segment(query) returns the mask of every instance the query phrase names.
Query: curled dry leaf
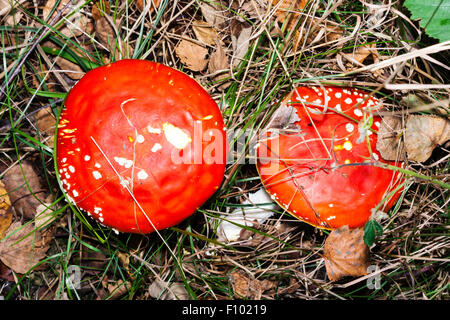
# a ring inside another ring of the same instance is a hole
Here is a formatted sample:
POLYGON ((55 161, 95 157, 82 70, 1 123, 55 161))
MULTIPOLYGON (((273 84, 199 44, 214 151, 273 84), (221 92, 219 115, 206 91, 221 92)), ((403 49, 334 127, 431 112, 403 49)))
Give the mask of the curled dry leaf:
POLYGON ((424 162, 430 157, 435 147, 444 143, 450 139, 450 120, 435 116, 423 115, 410 115, 406 123, 405 140, 405 146, 409 161, 410 160, 424 162))
POLYGON ((21 222, 17 221, 10 225, 10 226, 6 232, 6 236, 0 243, 0 260, 6 265, 14 271, 18 273, 23 274, 27 272, 45 257, 47 251, 52 237, 50 231, 42 232, 36 229, 34 225, 30 223, 22 226, 21 222))
POLYGON ((394 160, 404 161, 406 157, 403 150, 404 148, 402 137, 403 133, 402 118, 397 116, 383 116, 378 133, 378 137, 377 141, 376 148, 380 153, 381 157, 386 160, 396 161, 394 160))
POLYGON ((216 30, 213 26, 206 22, 198 20, 194 20, 192 24, 192 27, 197 39, 206 45, 210 45, 213 46, 220 41, 219 36, 216 30))
POLYGON ((234 293, 236 298, 246 298, 250 299, 257 300, 261 299, 263 293, 268 290, 276 288, 276 283, 269 280, 260 280, 253 278, 248 277, 244 272, 238 270, 231 273, 230 278, 233 288, 234 293))
POLYGON ((6 231, 9 227, 11 225, 12 219, 11 202, 9 198, 8 194, 2 181, 0 181, 0 241, 5 237, 6 231))
POLYGON ((175 48, 175 52, 178 57, 183 64, 189 69, 193 71, 200 71, 204 70, 208 63, 207 54, 208 56, 208 49, 191 41, 185 40, 183 38, 175 48))
POLYGON ((367 273, 369 254, 369 250, 363 239, 364 235, 364 228, 359 228, 349 229, 348 225, 340 228, 333 230, 329 235, 325 242, 324 249, 324 253, 323 257, 325 261, 325 265, 328 278, 332 281, 336 281, 346 276, 359 276, 366 275, 367 273))
POLYGON ((33 219, 36 214, 36 208, 43 202, 45 202, 46 194, 45 188, 42 185, 38 176, 30 162, 23 161, 21 165, 16 165, 5 173, 3 180, 5 187, 9 194, 13 206, 16 212, 21 214, 26 218, 33 219))
POLYGON ((179 282, 174 282, 170 283, 163 281, 157 278, 150 286, 148 290, 151 297, 156 299, 163 300, 189 300, 189 295, 183 283, 179 282))

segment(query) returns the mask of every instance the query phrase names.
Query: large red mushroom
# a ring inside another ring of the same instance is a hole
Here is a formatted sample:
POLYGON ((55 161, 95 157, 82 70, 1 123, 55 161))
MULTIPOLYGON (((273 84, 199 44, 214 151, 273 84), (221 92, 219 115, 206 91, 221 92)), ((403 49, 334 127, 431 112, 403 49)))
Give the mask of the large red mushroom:
POLYGON ((194 213, 219 187, 223 179, 226 160, 227 143, 222 116, 217 104, 197 82, 185 74, 161 64, 143 60, 126 59, 91 70, 72 88, 67 97, 59 120, 57 138, 57 168, 61 185, 70 201, 102 224, 118 231, 143 234, 175 225, 194 213))
POLYGON ((278 204, 294 216, 312 225, 326 229, 335 229, 346 225, 352 228, 361 227, 368 221, 375 208, 380 204, 385 204, 380 208, 386 211, 397 201, 401 191, 392 192, 402 179, 397 172, 374 165, 384 163, 400 166, 402 164, 384 160, 376 150, 377 132, 382 119, 375 112, 381 108, 381 102, 363 90, 328 86, 298 87, 287 96, 274 116, 268 129, 262 136, 257 149, 257 167, 263 183, 267 190, 278 204))

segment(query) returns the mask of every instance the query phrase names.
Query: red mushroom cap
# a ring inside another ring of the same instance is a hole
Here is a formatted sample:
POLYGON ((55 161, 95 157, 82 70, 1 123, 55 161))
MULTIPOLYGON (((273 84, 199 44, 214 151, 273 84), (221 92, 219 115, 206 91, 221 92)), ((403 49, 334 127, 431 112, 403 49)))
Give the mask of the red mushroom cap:
MULTIPOLYGON (((397 172, 374 166, 370 164, 377 161, 395 165, 394 162, 384 161, 375 149, 381 118, 371 113, 381 107, 380 101, 367 95, 364 91, 350 88, 326 87, 299 87, 285 98, 282 107, 294 111, 290 128, 286 130, 268 130, 263 136, 258 146, 257 153, 258 158, 257 167, 264 185, 274 200, 290 213, 301 220, 320 228, 333 229, 347 225, 351 228, 363 226, 369 219, 373 210, 401 180, 397 172)), ((398 200, 400 190, 387 200, 381 209, 387 210, 398 200)))
POLYGON ((147 233, 175 225, 195 212, 219 187, 223 179, 226 161, 227 142, 221 113, 216 103, 196 81, 183 73, 161 64, 143 60, 127 59, 91 70, 75 85, 68 95, 58 124, 57 143, 57 163, 60 182, 72 202, 101 223, 118 231, 134 233, 147 233))

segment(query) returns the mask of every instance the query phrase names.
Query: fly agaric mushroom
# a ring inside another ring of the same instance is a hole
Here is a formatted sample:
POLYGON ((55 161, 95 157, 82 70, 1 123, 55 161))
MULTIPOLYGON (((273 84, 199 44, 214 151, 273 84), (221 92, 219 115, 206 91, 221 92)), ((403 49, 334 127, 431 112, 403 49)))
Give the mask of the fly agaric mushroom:
POLYGON ((57 137, 57 164, 60 182, 69 200, 102 224, 111 227, 117 231, 135 233, 148 233, 175 225, 195 212, 219 187, 223 179, 226 160, 227 143, 223 120, 218 106, 205 90, 194 80, 185 74, 161 64, 142 60, 127 59, 91 70, 72 88, 65 101, 65 107, 60 116, 57 137))
MULTIPOLYGON (((384 161, 375 149, 381 118, 372 114, 382 106, 379 101, 360 89, 314 86, 297 88, 286 97, 281 106, 274 115, 268 129, 257 146, 257 167, 263 183, 275 202, 297 218, 319 228, 334 229, 347 225, 351 228, 363 226, 369 219, 374 208, 397 186, 401 179, 397 172, 373 165, 375 161, 400 166, 399 163, 384 161)), ((384 210, 388 210, 398 199, 400 191, 385 200, 384 210)))

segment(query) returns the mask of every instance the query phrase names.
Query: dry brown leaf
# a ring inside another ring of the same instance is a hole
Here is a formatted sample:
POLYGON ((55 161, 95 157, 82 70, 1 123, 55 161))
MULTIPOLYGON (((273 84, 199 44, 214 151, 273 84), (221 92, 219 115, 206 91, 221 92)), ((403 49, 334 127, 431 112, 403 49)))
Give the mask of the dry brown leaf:
POLYGON ((250 45, 250 40, 252 33, 252 27, 250 24, 241 22, 233 19, 231 26, 231 36, 233 52, 232 64, 233 68, 237 66, 242 60, 247 53, 250 45))
POLYGON ((405 157, 403 149, 402 134, 403 134, 402 123, 402 118, 394 116, 383 116, 378 133, 376 148, 380 153, 381 157, 386 160, 395 161, 395 160, 404 161, 405 157))
POLYGON ((295 24, 299 16, 298 12, 302 10, 307 4, 308 0, 271 0, 272 5, 277 7, 275 14, 277 19, 280 23, 284 24, 284 30, 290 31, 295 24))
POLYGON ((10 202, 9 196, 2 181, 0 181, 0 240, 4 238, 6 231, 9 227, 11 225, 12 219, 11 200, 10 202))
POLYGON ((70 78, 74 80, 78 80, 82 78, 85 74, 85 73, 80 66, 68 60, 61 57, 57 57, 55 61, 56 63, 63 72, 70 78))
POLYGON ((118 299, 129 291, 131 287, 131 282, 128 281, 124 282, 124 281, 120 279, 116 282, 107 284, 107 289, 109 293, 108 298, 108 299, 113 300, 114 300, 118 299))
POLYGON ((19 5, 26 1, 27 0, 17 0, 13 2, 10 0, 0 0, 0 17, 9 13, 12 8, 11 4, 15 5, 19 5))
POLYGON ((303 28, 295 31, 294 45, 293 49, 295 53, 301 47, 302 47, 306 41, 308 46, 314 43, 324 43, 333 42, 341 38, 344 33, 344 29, 343 29, 337 25, 334 25, 327 21, 316 18, 311 19, 309 17, 306 24, 308 28, 303 28), (308 27, 312 25, 312 29, 308 27))
POLYGON ((56 126, 56 119, 52 111, 51 107, 40 109, 36 115, 37 126, 39 133, 41 136, 40 140, 47 139, 45 143, 48 147, 53 147, 54 139, 54 133, 56 126))
POLYGON ((51 203, 43 203, 45 204, 40 204, 36 209, 36 215, 34 221, 36 228, 40 229, 44 227, 50 223, 54 218, 54 213, 52 209, 51 208, 51 203))
POLYGON ((3 182, 7 191, 8 191, 13 206, 16 212, 21 214, 26 218, 31 219, 35 217, 36 209, 40 203, 44 202, 46 197, 46 189, 42 186, 38 176, 30 162, 22 161, 21 165, 16 165, 6 172, 3 178, 3 182))
POLYGON ((6 265, 14 271, 18 273, 23 274, 27 272, 45 257, 46 252, 49 248, 49 245, 52 238, 51 234, 44 234, 39 230, 35 229, 35 226, 31 223, 23 225, 18 221, 11 224, 7 231, 4 239, 0 243, 0 260, 6 265))
POLYGON ((108 2, 102 0, 93 5, 92 10, 92 15, 94 19, 95 33, 95 38, 103 45, 105 49, 112 53, 116 60, 131 57, 133 53, 133 49, 128 43, 121 41, 117 41, 117 36, 116 32, 119 28, 119 26, 109 14, 111 10, 108 2))
MULTIPOLYGON (((222 70, 229 70, 224 73, 220 73, 212 77, 215 81, 220 82, 225 79, 230 77, 229 64, 228 57, 226 54, 225 50, 221 44, 218 44, 216 49, 211 55, 208 65, 208 71, 212 74, 222 70)), ((219 89, 222 90, 226 89, 232 82, 228 82, 224 83, 219 86, 219 89)))
MULTIPOLYGON (((152 13, 159 7, 161 0, 146 0, 145 2, 145 6, 146 6, 150 5, 149 12, 152 13)), ((136 3, 137 8, 142 12, 144 9, 144 0, 137 0, 136 3)))
POLYGON ((109 15, 111 11, 109 1, 104 0, 100 0, 95 2, 92 7, 92 16, 95 21, 99 20, 100 19, 106 15, 109 15))
POLYGON ((179 282, 174 282, 170 283, 157 279, 149 286, 148 293, 153 298, 161 300, 190 300, 189 295, 183 283, 179 282))
POLYGON ((204 21, 199 20, 195 20, 192 24, 192 27, 197 39, 206 45, 211 45, 213 46, 220 41, 219 36, 215 28, 208 23, 204 21))
POLYGON ((324 257, 327 275, 331 281, 336 281, 346 276, 359 276, 366 275, 368 266, 369 250, 363 239, 364 235, 364 228, 357 228, 351 229, 347 226, 345 226, 334 230, 330 233, 325 242, 324 249, 324 257))
POLYGON ((272 289, 276 287, 275 283, 269 280, 260 280, 253 278, 248 277, 244 272, 238 270, 231 273, 230 278, 234 293, 236 298, 246 298, 250 299, 257 300, 261 299, 262 294, 266 291, 272 289))
POLYGON ((174 50, 176 54, 182 63, 189 69, 193 71, 200 71, 204 70, 208 63, 207 54, 208 56, 208 49, 191 41, 185 40, 181 40, 174 50))
POLYGON ((424 162, 430 157, 435 147, 442 144, 450 139, 450 120, 435 116, 427 115, 412 115, 408 117, 406 124, 405 137, 405 146, 409 161, 410 160, 424 162))
POLYGON ((226 9, 222 9, 219 3, 218 4, 219 1, 210 2, 202 1, 199 5, 203 16, 205 19, 207 23, 220 29, 222 24, 224 24, 226 20, 222 12, 226 9))
MULTIPOLYGON (((60 17, 64 17, 68 21, 62 24, 59 30, 62 34, 68 37, 77 36, 84 34, 89 34, 92 30, 92 25, 87 17, 81 13, 80 8, 84 3, 86 1, 80 0, 73 0, 66 8, 60 17)), ((47 0, 47 1, 43 9, 43 16, 44 20, 47 20, 50 14, 55 7, 57 2, 56 0, 47 0)), ((63 9, 70 0, 61 0, 56 8, 53 13, 49 21, 57 15, 59 11, 63 9)))

